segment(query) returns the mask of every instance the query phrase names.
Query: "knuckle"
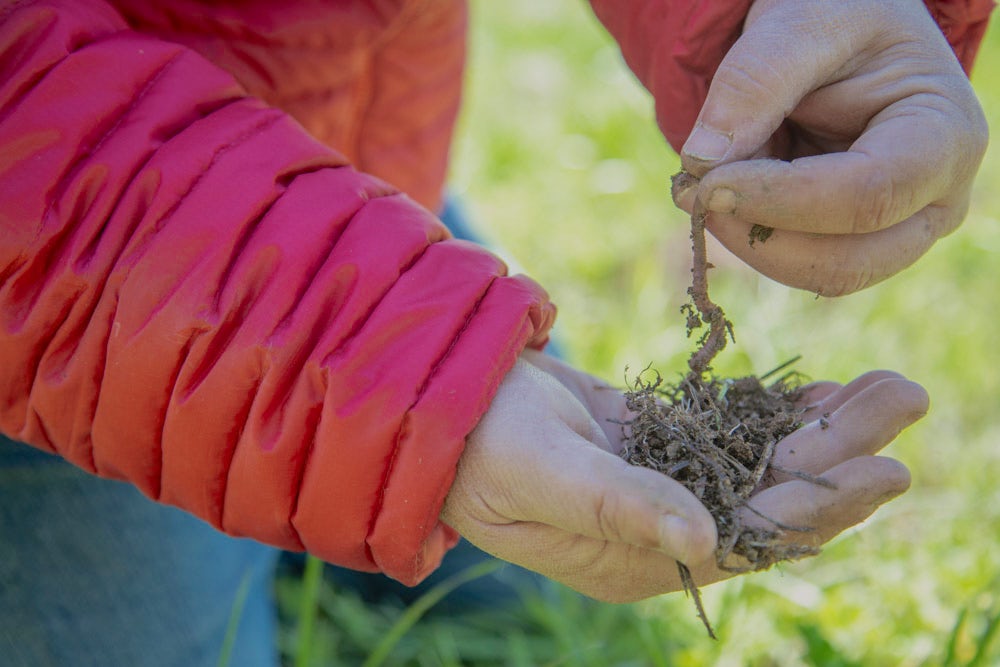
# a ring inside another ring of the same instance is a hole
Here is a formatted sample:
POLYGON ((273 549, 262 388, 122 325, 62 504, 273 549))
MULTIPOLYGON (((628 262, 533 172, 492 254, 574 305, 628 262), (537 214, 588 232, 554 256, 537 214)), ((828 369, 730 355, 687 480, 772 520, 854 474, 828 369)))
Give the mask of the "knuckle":
POLYGON ((618 493, 608 490, 599 497, 597 507, 597 525, 598 535, 608 543, 628 542, 625 527, 631 519, 628 512, 624 511, 624 501, 618 493))
POLYGON ((814 291, 825 297, 836 297, 843 296, 857 292, 871 285, 874 281, 874 268, 868 258, 861 258, 856 263, 848 260, 834 263, 825 276, 821 275, 816 277, 819 286, 814 291))
POLYGON ((894 371, 880 369, 866 372, 856 378, 850 385, 866 387, 871 386, 885 380, 905 380, 904 376, 894 371))
POLYGON ((639 468, 626 471, 621 488, 610 490, 603 494, 598 520, 600 535, 606 540, 624 545, 629 548, 636 547, 655 550, 661 548, 661 521, 664 511, 657 499, 662 497, 663 493, 660 480, 652 480, 651 477, 661 477, 661 473, 639 468))
MULTIPOLYGON (((744 52, 741 57, 724 60, 713 77, 713 85, 750 100, 774 100, 784 98, 783 76, 766 60, 744 52)), ((782 111, 787 115, 792 109, 783 107, 782 111)))
POLYGON ((622 537, 619 518, 621 513, 620 508, 621 502, 616 493, 604 492, 598 498, 596 512, 598 533, 602 539, 608 542, 620 542, 622 537))
POLYGON ((964 158, 978 164, 988 149, 990 131, 988 122, 982 107, 970 87, 966 100, 966 120, 961 126, 966 142, 965 149, 962 153, 964 158))
POLYGON ((896 216, 901 204, 898 200, 904 193, 897 187, 893 178, 888 172, 882 169, 877 169, 865 175, 865 180, 862 184, 858 201, 854 209, 854 215, 850 227, 850 233, 857 234, 864 234, 880 230, 897 222, 896 216))
POLYGON ((965 219, 969 210, 970 202, 968 198, 964 198, 955 205, 929 205, 925 211, 928 223, 927 235, 934 239, 939 239, 955 231, 965 219))

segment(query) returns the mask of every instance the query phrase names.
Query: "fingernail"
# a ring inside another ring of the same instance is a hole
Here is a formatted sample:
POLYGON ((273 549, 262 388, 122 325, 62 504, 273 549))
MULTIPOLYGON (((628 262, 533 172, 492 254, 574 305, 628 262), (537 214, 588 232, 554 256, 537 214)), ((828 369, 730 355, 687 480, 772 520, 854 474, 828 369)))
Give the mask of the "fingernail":
POLYGON ((737 197, 734 191, 720 186, 712 191, 706 204, 706 208, 712 212, 730 214, 735 213, 737 204, 737 197))
POLYGON ((675 515, 669 515, 660 520, 660 541, 662 550, 666 552, 680 562, 686 562, 688 555, 691 526, 688 520, 675 515))
POLYGON ((682 148, 682 154, 704 162, 712 162, 720 160, 726 156, 732 146, 733 138, 731 133, 724 133, 702 125, 698 124, 682 148))
POLYGON ((672 198, 676 201, 684 197, 688 193, 695 189, 698 183, 698 181, 694 179, 679 181, 673 181, 671 189, 672 198))
POLYGON ((682 189, 678 190, 672 192, 672 199, 676 207, 689 211, 693 204, 697 192, 697 188, 694 184, 686 186, 682 189))

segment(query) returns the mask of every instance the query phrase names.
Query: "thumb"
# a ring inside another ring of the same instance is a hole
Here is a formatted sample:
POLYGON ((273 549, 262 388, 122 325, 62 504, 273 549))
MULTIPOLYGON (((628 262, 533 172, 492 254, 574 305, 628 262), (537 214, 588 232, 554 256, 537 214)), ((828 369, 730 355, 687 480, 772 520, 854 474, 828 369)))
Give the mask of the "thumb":
MULTIPOLYGON (((830 78, 849 59, 852 40, 842 31, 836 39, 829 23, 824 26, 812 14, 811 3, 773 3, 758 16, 748 17, 745 31, 728 52, 714 75, 706 98, 692 132, 681 151, 682 168, 700 178, 715 166, 756 156, 804 97, 830 78)), ((853 26, 833 26, 849 33, 853 26)))
POLYGON ((708 558, 715 547, 716 531, 714 519, 694 495, 673 479, 655 471, 630 465, 622 459, 588 443, 574 441, 579 435, 568 431, 564 437, 551 438, 552 443, 532 465, 524 467, 526 474, 535 479, 525 479, 522 489, 531 490, 519 503, 523 513, 518 519, 544 523, 570 533, 608 542, 626 544, 659 551, 682 562, 695 563, 708 558))

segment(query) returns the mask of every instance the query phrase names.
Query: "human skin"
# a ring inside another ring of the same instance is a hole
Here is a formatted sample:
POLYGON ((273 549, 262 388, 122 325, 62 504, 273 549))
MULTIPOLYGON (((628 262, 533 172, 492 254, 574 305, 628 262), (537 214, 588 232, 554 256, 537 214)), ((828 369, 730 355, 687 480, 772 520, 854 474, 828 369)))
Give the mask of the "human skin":
MULTIPOLYGON (((689 214, 699 200, 707 211, 706 228, 750 266, 778 282, 830 296, 852 293, 890 277, 918 259, 938 239, 958 227, 967 212, 972 183, 989 138, 983 112, 956 57, 920 0, 857 1, 759 0, 751 8, 742 34, 718 68, 694 129, 681 153, 683 168, 698 179, 674 199, 689 214), (766 240, 749 243, 755 224, 775 229, 766 240)), ((618 456, 622 434, 612 420, 628 419, 623 397, 602 381, 529 351, 504 381, 491 407, 469 439, 441 517, 479 547, 603 600, 628 601, 680 589, 675 559, 689 565, 699 585, 731 576, 716 567, 713 552, 717 537, 711 517, 690 493, 670 478, 626 465, 618 456)), ((910 475, 902 463, 876 454, 928 410, 925 389, 890 371, 875 371, 844 386, 826 381, 809 386, 807 425, 778 443, 774 460, 780 467, 824 476, 837 487, 828 488, 779 475, 752 496, 753 508, 783 524, 812 527, 805 540, 816 547, 870 515, 878 506, 907 489, 910 475)), ((748 509, 744 519, 749 525, 764 521, 748 509)))
MULTIPOLYGON (((472 543, 502 559, 527 567, 595 598, 613 602, 630 601, 681 589, 675 561, 686 562, 700 585, 732 576, 715 567, 716 530, 710 514, 684 486, 658 472, 628 465, 617 455, 623 444, 621 428, 611 420, 628 419, 623 394, 599 380, 543 355, 527 351, 504 381, 490 409, 470 436, 441 516, 472 543)), ((886 370, 865 374, 845 387, 828 381, 810 385, 805 399, 811 406, 804 418, 810 423, 778 443, 774 461, 782 467, 824 476, 837 488, 827 488, 778 474, 751 498, 753 508, 784 524, 813 528, 810 533, 792 535, 789 540, 818 546, 869 516, 880 505, 909 488, 909 472, 898 460, 873 455, 927 411, 928 397, 922 387, 886 370), (826 428, 817 420, 829 413, 826 428)), ((747 509, 743 518, 749 524, 760 524, 763 519, 747 509)))
POLYGON ((924 254, 936 240, 954 230, 967 214, 972 184, 989 139, 986 121, 969 81, 941 32, 919 0, 889 0, 885 2, 802 0, 758 0, 751 8, 742 34, 717 70, 694 130, 681 151, 683 168, 702 180, 674 199, 690 214, 698 198, 709 212, 706 226, 727 248, 759 272, 785 284, 832 297, 857 291, 894 275, 924 254), (748 243, 754 224, 775 230, 765 242, 748 243))

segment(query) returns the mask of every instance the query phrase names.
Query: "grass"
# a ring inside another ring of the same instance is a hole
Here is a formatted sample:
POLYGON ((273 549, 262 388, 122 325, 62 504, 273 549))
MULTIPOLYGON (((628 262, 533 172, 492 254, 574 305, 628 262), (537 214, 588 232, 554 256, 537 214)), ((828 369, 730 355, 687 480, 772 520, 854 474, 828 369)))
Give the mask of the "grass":
MULTIPOLYGON (((969 218, 959 231, 940 242, 915 266, 864 293, 832 300, 794 291, 759 277, 718 247, 710 248, 713 296, 736 324, 737 340, 715 363, 722 374, 760 372, 802 353, 798 367, 812 377, 845 381, 871 368, 893 368, 926 385, 932 399, 931 414, 889 448, 913 471, 913 490, 875 515, 864 528, 839 537, 817 558, 707 588, 703 595, 721 641, 707 641, 687 599, 673 595, 621 606, 594 603, 555 586, 525 599, 515 614, 488 611, 456 617, 410 612, 398 605, 366 605, 354 594, 318 582, 315 626, 304 665, 359 665, 396 628, 384 665, 823 665, 1000 665, 1000 557, 1000 493, 999 346, 995 343, 1000 307, 997 273, 1000 231, 1000 153, 991 147, 979 177, 969 218)), ((679 163, 654 126, 650 101, 621 64, 617 50, 581 3, 569 0, 488 2, 475 1, 467 100, 455 153, 452 186, 493 241, 549 290, 561 310, 557 331, 567 355, 579 366, 614 380, 625 370, 653 364, 666 374, 682 368, 690 348, 679 312, 688 278, 687 220, 669 204, 668 179, 679 163)), ((1000 67, 1000 27, 988 34, 973 80, 993 127, 1000 121, 1000 83, 989 74, 1000 67)), ((279 601, 287 611, 301 602, 302 581, 287 578, 279 582, 279 601)), ((285 626, 287 660, 295 661, 294 622, 285 626)))
POLYGON ((306 667, 314 661, 312 657, 315 645, 314 639, 318 601, 321 586, 324 562, 313 556, 306 555, 302 578, 301 593, 298 597, 298 613, 295 618, 296 644, 294 667, 306 667))
MULTIPOLYGON (((378 667, 384 663, 406 633, 435 605, 455 589, 494 572, 503 565, 497 560, 487 560, 472 566, 451 576, 425 593, 413 603, 408 606, 374 648, 363 663, 363 667, 378 667)), ((457 657, 457 650, 450 636, 441 632, 442 639, 447 641, 448 653, 457 657)))
POLYGON ((252 581, 252 572, 248 571, 244 575, 236 591, 223 640, 219 658, 216 663, 218 667, 229 667, 235 645, 238 628, 244 612, 245 605, 252 581))

